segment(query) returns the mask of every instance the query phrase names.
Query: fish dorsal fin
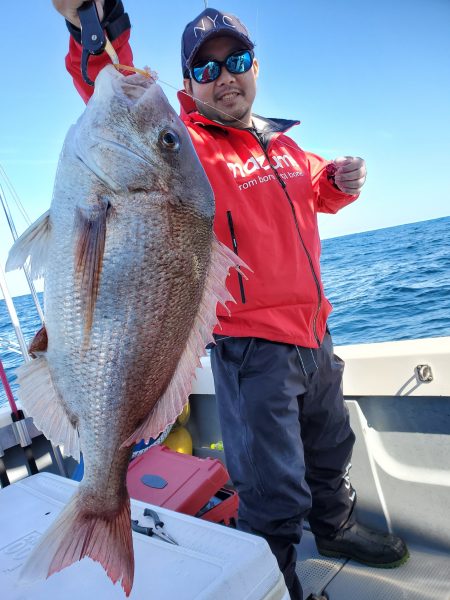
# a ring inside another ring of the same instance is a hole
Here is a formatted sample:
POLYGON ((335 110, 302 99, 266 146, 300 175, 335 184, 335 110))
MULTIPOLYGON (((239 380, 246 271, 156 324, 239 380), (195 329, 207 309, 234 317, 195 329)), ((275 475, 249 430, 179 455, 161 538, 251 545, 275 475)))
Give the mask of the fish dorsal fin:
POLYGON ((31 361, 24 364, 16 370, 19 387, 18 396, 27 415, 32 416, 36 427, 55 445, 64 445, 64 454, 73 456, 75 460, 80 461, 80 448, 78 432, 75 424, 71 419, 53 382, 46 358, 45 353, 31 361))
POLYGON ((92 325, 95 306, 99 289, 106 236, 106 224, 109 202, 102 199, 96 199, 88 204, 76 208, 74 233, 75 241, 75 271, 78 276, 79 289, 83 308, 85 312, 85 335, 89 334, 92 325))
POLYGON ((196 368, 201 366, 200 357, 205 355, 205 347, 208 343, 213 342, 212 332, 217 322, 216 306, 219 301, 224 307, 227 301, 234 301, 225 284, 230 268, 236 268, 239 272, 241 267, 251 270, 238 256, 214 237, 210 264, 206 280, 202 299, 189 337, 174 374, 164 393, 155 406, 146 420, 121 446, 129 446, 143 439, 147 442, 151 438, 155 438, 170 424, 174 423, 186 404, 191 390, 196 368))
POLYGON ((30 256, 30 271, 32 279, 42 276, 44 271, 47 260, 48 248, 48 241, 51 229, 50 214, 49 210, 40 217, 18 238, 10 249, 6 265, 6 272, 23 267, 30 256))

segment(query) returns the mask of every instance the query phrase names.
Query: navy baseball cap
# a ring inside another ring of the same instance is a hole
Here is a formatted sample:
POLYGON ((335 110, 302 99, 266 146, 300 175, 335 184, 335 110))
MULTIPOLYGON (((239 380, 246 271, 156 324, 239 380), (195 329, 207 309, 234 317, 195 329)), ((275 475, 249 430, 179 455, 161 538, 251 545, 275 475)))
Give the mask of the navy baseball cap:
POLYGON ((226 35, 233 37, 241 41, 245 47, 251 50, 254 48, 254 44, 250 39, 248 30, 237 17, 229 13, 222 12, 216 9, 208 7, 186 26, 182 36, 181 47, 181 60, 183 76, 188 77, 192 62, 196 54, 203 43, 211 38, 226 35))

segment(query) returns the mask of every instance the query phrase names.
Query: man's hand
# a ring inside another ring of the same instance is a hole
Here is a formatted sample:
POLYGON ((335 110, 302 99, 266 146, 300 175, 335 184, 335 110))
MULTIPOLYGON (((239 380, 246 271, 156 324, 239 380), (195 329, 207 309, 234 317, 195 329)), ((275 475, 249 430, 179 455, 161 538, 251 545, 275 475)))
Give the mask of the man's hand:
POLYGON ((343 193, 354 195, 359 194, 366 179, 366 169, 365 162, 362 158, 345 156, 336 158, 333 162, 336 168, 334 179, 336 185, 343 193))
MULTIPOLYGON (((53 4, 58 12, 62 14, 67 20, 77 27, 80 27, 80 21, 77 13, 77 9, 83 4, 84 0, 52 0, 53 4)), ((95 2, 100 21, 101 22, 103 18, 104 12, 103 8, 105 0, 95 0, 95 2)))

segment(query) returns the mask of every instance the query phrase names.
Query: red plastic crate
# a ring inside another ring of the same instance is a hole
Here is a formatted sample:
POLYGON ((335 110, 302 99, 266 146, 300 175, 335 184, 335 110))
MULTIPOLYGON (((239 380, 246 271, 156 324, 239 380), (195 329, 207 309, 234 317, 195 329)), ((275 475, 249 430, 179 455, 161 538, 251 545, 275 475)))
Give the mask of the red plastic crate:
POLYGON ((155 446, 131 462, 128 470, 127 485, 131 497, 136 499, 183 513, 194 516, 210 502, 213 507, 209 510, 201 513, 201 518, 216 522, 228 522, 237 515, 237 493, 220 489, 229 479, 228 472, 219 460, 208 458, 204 459, 189 455, 175 452, 164 446, 155 446))
POLYGON ((221 488, 209 502, 195 515, 204 520, 205 520, 217 523, 222 523, 226 525, 234 525, 237 520, 238 514, 239 498, 236 491, 225 488, 221 488))

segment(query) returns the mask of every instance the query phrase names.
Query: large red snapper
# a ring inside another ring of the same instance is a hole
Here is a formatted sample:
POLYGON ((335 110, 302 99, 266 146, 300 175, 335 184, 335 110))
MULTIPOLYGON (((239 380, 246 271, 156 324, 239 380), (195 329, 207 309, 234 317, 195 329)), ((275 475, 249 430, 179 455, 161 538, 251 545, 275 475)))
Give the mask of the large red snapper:
POLYGON ((21 267, 29 255, 33 271, 45 273, 45 321, 48 338, 47 348, 41 343, 37 358, 19 371, 20 397, 28 414, 54 444, 63 444, 66 452, 78 458, 80 446, 85 460, 85 476, 76 494, 30 556, 23 573, 26 578, 46 577, 87 556, 101 563, 114 583, 120 579, 127 596, 132 589, 134 565, 126 475, 132 444, 158 435, 169 423, 173 423, 187 401, 194 372, 216 321, 215 304, 232 299, 224 286, 229 268, 242 264, 236 255, 216 240, 213 233, 214 200, 212 191, 183 124, 170 106, 160 87, 151 79, 138 75, 123 77, 112 67, 106 67, 97 78, 94 94, 82 116, 68 133, 60 158, 51 209, 24 233, 12 248, 7 268, 21 267))

